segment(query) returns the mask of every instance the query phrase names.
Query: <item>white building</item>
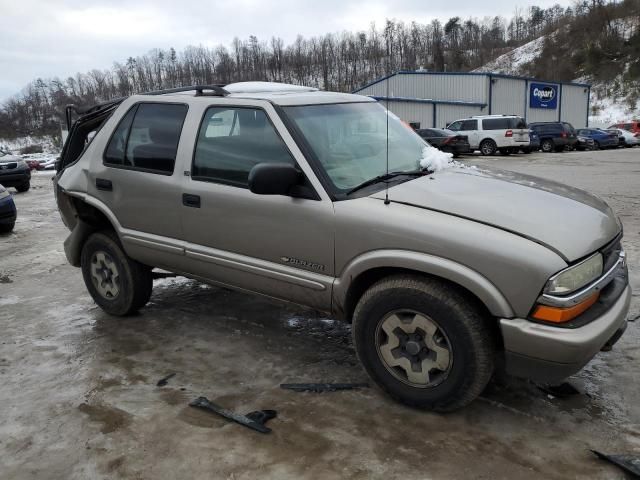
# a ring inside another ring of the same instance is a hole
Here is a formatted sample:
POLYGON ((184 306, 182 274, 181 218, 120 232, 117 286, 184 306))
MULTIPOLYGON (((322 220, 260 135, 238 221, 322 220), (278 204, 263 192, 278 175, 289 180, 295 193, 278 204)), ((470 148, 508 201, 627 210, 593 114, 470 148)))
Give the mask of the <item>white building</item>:
POLYGON ((590 84, 543 81, 531 78, 489 73, 468 73, 411 71, 401 71, 379 79, 353 92, 377 99, 402 119, 416 128, 442 128, 454 120, 476 115, 501 114, 523 116, 527 122, 564 121, 571 123, 575 128, 587 127, 590 95, 590 84))

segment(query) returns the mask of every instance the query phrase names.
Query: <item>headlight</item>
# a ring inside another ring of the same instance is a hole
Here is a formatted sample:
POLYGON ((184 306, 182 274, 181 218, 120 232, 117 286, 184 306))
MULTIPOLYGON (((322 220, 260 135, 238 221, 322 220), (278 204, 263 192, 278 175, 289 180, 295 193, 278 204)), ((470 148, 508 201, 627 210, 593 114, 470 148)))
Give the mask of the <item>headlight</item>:
POLYGON ((596 253, 587 259, 578 264, 568 268, 553 276, 547 283, 543 293, 554 295, 561 295, 568 294, 577 290, 582 287, 587 285, 601 276, 603 272, 603 258, 600 253, 596 253))

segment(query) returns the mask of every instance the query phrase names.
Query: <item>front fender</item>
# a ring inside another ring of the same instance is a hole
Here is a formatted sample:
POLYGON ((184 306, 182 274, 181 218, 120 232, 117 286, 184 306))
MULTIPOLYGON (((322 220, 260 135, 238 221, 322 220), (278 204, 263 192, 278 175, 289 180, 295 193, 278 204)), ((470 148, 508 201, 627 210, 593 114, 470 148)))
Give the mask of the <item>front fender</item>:
POLYGON ((482 301, 492 315, 503 318, 511 318, 515 316, 512 306, 494 284, 478 272, 458 263, 448 259, 413 251, 395 250, 377 250, 368 252, 357 257, 348 263, 334 283, 333 292, 334 312, 344 312, 349 289, 355 279, 362 274, 372 269, 381 268, 396 268, 415 271, 443 278, 466 288, 482 301))

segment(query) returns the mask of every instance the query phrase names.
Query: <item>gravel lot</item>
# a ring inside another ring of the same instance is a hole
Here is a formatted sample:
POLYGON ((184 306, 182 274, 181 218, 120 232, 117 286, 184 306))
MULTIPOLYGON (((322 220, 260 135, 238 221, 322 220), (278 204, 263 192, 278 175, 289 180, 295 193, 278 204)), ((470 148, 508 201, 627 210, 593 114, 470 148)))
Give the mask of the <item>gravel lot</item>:
MULTIPOLYGON (((457 478, 626 478, 618 469, 595 458, 588 449, 640 454, 640 385, 637 374, 640 355, 638 322, 632 324, 612 352, 599 354, 571 383, 584 393, 566 398, 551 397, 530 383, 513 378, 493 381, 480 399, 462 411, 444 416, 411 409, 389 400, 376 389, 318 394, 280 390, 280 382, 368 381, 355 358, 348 327, 309 310, 204 285, 180 277, 157 280, 151 302, 136 318, 110 318, 95 306, 86 291, 79 271, 66 263, 62 243, 67 234, 54 205, 50 176, 35 173, 31 192, 14 195, 20 216, 14 233, 0 240, 0 479, 177 478, 284 479, 457 478), (269 422, 274 432, 265 436, 186 405, 200 394, 241 413, 259 409, 278 409, 278 418, 269 422), (156 387, 157 380, 175 372, 165 387, 156 387)), ((640 293, 640 148, 627 150, 465 159, 468 163, 507 169, 559 180, 603 196, 623 220, 633 288, 640 293)), ((630 319, 640 315, 640 298, 635 294, 630 319)))

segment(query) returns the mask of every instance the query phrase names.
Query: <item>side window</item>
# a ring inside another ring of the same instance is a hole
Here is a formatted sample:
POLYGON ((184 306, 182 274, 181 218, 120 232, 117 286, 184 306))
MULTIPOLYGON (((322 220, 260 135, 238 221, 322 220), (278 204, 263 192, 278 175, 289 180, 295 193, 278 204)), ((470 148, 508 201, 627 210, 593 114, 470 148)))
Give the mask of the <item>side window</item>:
POLYGON ((461 121, 457 121, 452 123, 447 127, 449 130, 455 131, 459 131, 461 128, 463 122, 461 121))
POLYGON ((125 160, 125 154, 127 139, 132 122, 135 115, 136 107, 134 107, 128 112, 117 127, 105 151, 104 160, 104 164, 117 165, 123 165, 128 164, 125 160))
POLYGON ((176 155, 181 132, 188 106, 184 105, 157 103, 142 103, 131 109, 119 124, 106 149, 104 159, 105 165, 122 167, 165 174, 172 174, 174 170, 176 155))
POLYGON ((506 130, 510 128, 510 119, 506 118, 496 118, 494 119, 486 119, 482 120, 483 128, 485 130, 506 130))
POLYGON ((417 132, 421 137, 426 138, 430 138, 434 136, 433 132, 427 129, 420 129, 422 130, 418 130, 417 132))
POLYGON ((194 180, 214 182, 247 188, 249 171, 258 163, 296 163, 263 110, 250 108, 209 107, 205 113, 197 138, 191 175, 194 180))
POLYGON ((478 121, 476 120, 465 120, 464 122, 463 120, 460 130, 465 131, 470 131, 477 130, 478 128, 478 121))

